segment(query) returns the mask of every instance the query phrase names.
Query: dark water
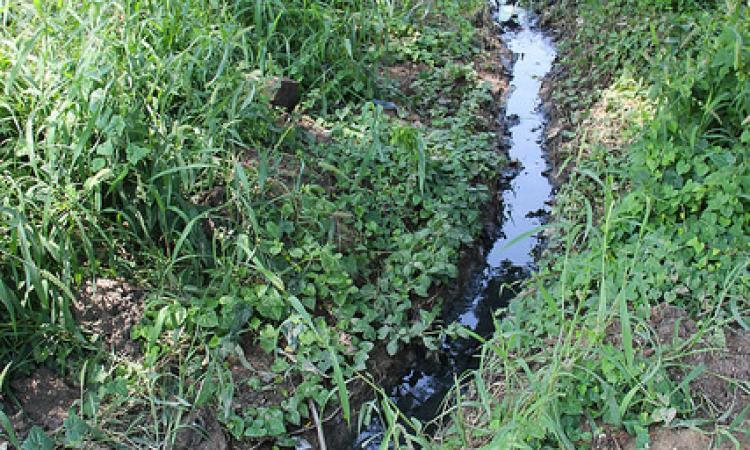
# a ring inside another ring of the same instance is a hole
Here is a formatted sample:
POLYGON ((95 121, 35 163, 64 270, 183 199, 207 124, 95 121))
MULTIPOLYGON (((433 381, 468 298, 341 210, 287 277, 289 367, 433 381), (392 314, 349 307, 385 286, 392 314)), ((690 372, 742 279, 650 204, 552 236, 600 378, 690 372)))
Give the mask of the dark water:
MULTIPOLYGON (((553 187, 545 175, 547 165, 541 143, 545 119, 541 109, 539 93, 542 79, 550 69, 555 56, 554 44, 536 27, 534 19, 526 10, 498 1, 495 18, 506 30, 502 35, 502 39, 514 54, 511 91, 504 111, 505 119, 511 126, 509 130, 509 157, 518 161, 519 170, 506 178, 502 196, 503 211, 499 221, 498 237, 484 257, 484 267, 478 267, 459 298, 447 303, 443 319, 445 323, 457 322, 483 336, 490 336, 494 328, 494 312, 507 304, 514 295, 513 286, 527 277, 533 268, 534 249, 540 244, 532 232, 541 225, 547 201, 551 198, 553 187)), ((405 415, 424 421, 433 419, 439 412, 444 396, 453 387, 455 375, 477 365, 474 357, 477 347, 476 341, 454 339, 443 343, 443 354, 436 358, 419 357, 391 393, 391 397, 405 415)), ((351 449, 378 449, 381 443, 382 426, 376 422, 361 432, 351 449)))

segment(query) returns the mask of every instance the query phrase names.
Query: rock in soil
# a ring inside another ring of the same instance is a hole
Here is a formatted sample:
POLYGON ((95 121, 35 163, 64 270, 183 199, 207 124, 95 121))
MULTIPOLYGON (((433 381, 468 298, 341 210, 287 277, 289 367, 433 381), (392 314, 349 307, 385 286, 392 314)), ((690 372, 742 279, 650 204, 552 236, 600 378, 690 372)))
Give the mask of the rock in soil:
POLYGON ((289 111, 293 110, 301 100, 301 90, 298 82, 289 78, 276 78, 272 81, 274 90, 274 94, 271 103, 274 106, 285 108, 289 111))

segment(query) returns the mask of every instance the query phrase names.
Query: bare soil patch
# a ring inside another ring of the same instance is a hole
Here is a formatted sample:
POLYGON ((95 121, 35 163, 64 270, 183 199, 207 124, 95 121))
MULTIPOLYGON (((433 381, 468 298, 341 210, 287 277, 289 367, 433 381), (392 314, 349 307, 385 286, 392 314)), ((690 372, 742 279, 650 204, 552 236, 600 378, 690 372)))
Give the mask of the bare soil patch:
MULTIPOLYGON (((252 407, 259 407, 278 404, 285 398, 272 382, 276 375, 271 368, 274 362, 274 356, 265 352, 260 348, 252 343, 251 339, 245 339, 241 344, 244 353, 245 361, 234 359, 229 361, 232 379, 235 389, 232 408, 239 412, 252 407), (275 389, 254 388, 249 385, 259 379, 263 386, 271 386, 275 389)), ((294 386, 288 386, 291 390, 294 386)))
MULTIPOLYGON (((658 428, 654 427, 649 432, 649 444, 648 449, 653 450, 743 450, 750 449, 750 439, 741 435, 734 436, 738 441, 738 446, 733 442, 727 438, 721 439, 717 437, 699 430, 684 428, 658 428)), ((611 450, 619 449, 628 450, 635 450, 637 446, 634 438, 630 437, 616 447, 602 447, 602 449, 611 450)))
POLYGON ((413 87, 414 82, 417 81, 421 73, 428 71, 430 68, 425 64, 406 61, 394 65, 383 68, 381 75, 385 78, 394 82, 400 93, 406 96, 413 96, 416 92, 413 87))
MULTIPOLYGON (((489 83, 493 97, 499 100, 507 93, 509 87, 513 54, 498 37, 501 31, 495 21, 489 8, 485 8, 476 15, 475 21, 482 46, 484 51, 474 58, 474 65, 479 75, 480 80, 489 83)), ((495 111, 492 120, 497 119, 497 111, 495 111)))
POLYGON ((228 443, 223 431, 223 428, 214 415, 207 408, 201 408, 190 413, 182 423, 182 427, 177 433, 174 444, 174 450, 225 450, 229 448, 228 443))
POLYGON ((29 376, 10 381, 10 385, 17 404, 0 396, 0 405, 2 409, 9 417, 19 438, 23 439, 33 425, 38 425, 46 431, 52 431, 61 427, 68 414, 69 409, 75 400, 79 398, 79 390, 67 384, 63 378, 47 367, 40 367, 29 376))
MULTIPOLYGON (((721 438, 697 429, 683 428, 652 427, 649 431, 649 443, 647 449, 652 450, 745 450, 750 449, 750 439, 746 435, 734 434, 737 444, 726 437, 721 438)), ((622 431, 614 432, 608 431, 595 438, 591 448, 595 450, 634 450, 638 448, 635 438, 622 431)))
POLYGON ((144 292, 122 280, 101 278, 94 283, 87 283, 79 295, 73 306, 73 314, 82 330, 90 334, 92 342, 101 344, 105 350, 109 350, 121 357, 136 358, 140 356, 139 344, 130 338, 131 329, 140 322, 144 309, 142 300, 144 292))
MULTIPOLYGON (((140 357, 140 349, 137 343, 130 338, 130 331, 141 319, 143 311, 142 299, 144 292, 121 280, 107 279, 100 279, 93 283, 87 283, 81 291, 72 306, 72 313, 81 328, 94 344, 99 345, 118 356, 133 359, 140 357)), ((53 431, 62 426, 74 401, 79 398, 80 390, 70 384, 60 375, 48 367, 40 366, 31 375, 10 381, 11 396, 7 398, 0 397, 0 407, 9 416, 18 436, 23 439, 32 426, 38 425, 46 431, 53 431)))
MULTIPOLYGON (((673 371, 672 376, 679 381, 683 379, 694 367, 705 366, 705 371, 689 384, 695 399, 702 400, 701 410, 705 417, 720 418, 719 423, 731 423, 746 407, 750 407, 750 332, 726 327, 720 331, 724 342, 716 342, 716 335, 711 339, 707 336, 702 337, 680 360, 683 369, 673 371)), ((689 339, 698 332, 698 327, 681 308, 665 304, 655 306, 652 312, 651 325, 655 331, 660 344, 667 345, 689 339)))
MULTIPOLYGON (((718 423, 728 425, 750 404, 749 386, 750 376, 750 332, 727 327, 720 331, 724 338, 724 345, 719 345, 707 336, 703 336, 684 352, 678 363, 683 368, 670 370, 670 375, 678 382, 684 379, 694 368, 702 366, 706 369, 690 383, 691 394, 701 405, 699 417, 718 419, 718 423)), ((680 428, 654 427, 650 430, 650 449, 659 450, 726 449, 750 449, 750 435, 732 430, 733 437, 738 441, 739 448, 730 438, 715 435, 712 430, 680 428)), ((697 325, 682 308, 666 304, 661 304, 652 308, 649 324, 655 334, 656 344, 667 347, 678 345, 696 337, 701 331, 697 325)), ((607 450, 636 449, 635 437, 620 432, 606 433, 594 440, 594 448, 607 450)), ((610 344, 619 345, 616 331, 620 324, 614 324, 606 339, 610 344)), ((641 340, 637 345, 650 347, 648 343, 641 340)), ((746 421, 737 428, 750 428, 746 421)), ((646 348, 645 352, 652 352, 653 348, 646 348)))

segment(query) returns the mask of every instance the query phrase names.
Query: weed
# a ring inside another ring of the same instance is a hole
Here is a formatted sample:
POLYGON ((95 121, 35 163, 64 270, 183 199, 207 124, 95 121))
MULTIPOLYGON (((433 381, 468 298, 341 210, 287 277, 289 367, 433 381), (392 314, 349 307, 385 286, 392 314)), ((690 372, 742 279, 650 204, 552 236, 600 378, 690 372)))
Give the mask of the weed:
MULTIPOLYGON (((703 394, 694 382, 704 376, 705 366, 686 367, 683 362, 706 346, 711 337, 743 329, 748 311, 748 261, 746 197, 748 90, 748 8, 738 2, 719 4, 700 2, 638 2, 624 0, 603 5, 599 2, 560 3, 551 9, 564 17, 579 17, 577 40, 565 38, 561 45, 566 76, 556 92, 573 114, 585 112, 598 96, 566 96, 568 87, 596 88, 640 73, 635 83, 649 87, 653 112, 633 116, 616 132, 633 137, 614 146, 592 127, 597 118, 567 120, 576 137, 569 156, 575 163, 554 207, 558 230, 525 294, 514 300, 497 326, 494 338, 483 345, 481 368, 466 376, 453 405, 446 410, 442 431, 433 441, 433 446, 484 448, 592 448, 599 436, 621 428, 633 436, 638 449, 649 443, 649 429, 658 426, 692 426, 703 413, 711 419, 701 424, 714 427, 717 436, 731 435, 735 443, 745 415, 729 406, 708 412, 701 402, 703 394), (665 341, 656 312, 665 303, 688 312, 696 328, 681 332, 677 323, 665 341), (733 432, 725 432, 727 421, 733 422, 733 432)), ((746 392, 746 380, 724 377, 724 390, 746 392)))
MULTIPOLYGON (((84 446, 96 442, 125 447, 173 446, 195 412, 210 405, 235 439, 275 440, 289 445, 291 431, 303 429, 313 406, 323 415, 338 407, 350 417, 347 381, 364 369, 375 345, 383 344, 394 355, 402 344, 422 337, 439 315, 433 292, 454 278, 459 251, 481 231, 481 206, 488 198, 490 176, 502 162, 492 148, 492 130, 474 113, 490 103, 489 89, 473 79, 451 100, 462 109, 434 114, 428 127, 390 117, 369 101, 387 92, 377 74, 379 63, 414 59, 438 73, 420 84, 421 101, 438 98, 439 87, 473 74, 458 61, 476 52, 473 30, 465 2, 439 2, 446 14, 463 10, 451 26, 431 10, 431 2, 223 1, 145 1, 0 2, 0 280, 0 360, 9 375, 22 376, 44 363, 80 377, 81 398, 61 430, 34 429, 25 437, 30 445, 84 446), (146 290, 144 318, 130 333, 141 345, 142 359, 103 352, 91 330, 81 330, 70 309, 85 283, 97 277, 123 278, 146 290), (278 75, 296 79, 304 92, 300 108, 288 114, 271 108, 266 87, 278 75), (332 131, 332 143, 313 143, 296 123, 301 113, 316 114, 332 131), (244 404, 239 397, 249 389, 270 400, 244 404), (240 380, 238 366, 253 374, 240 380), (447 48, 440 44, 444 38, 456 39, 447 48), (418 302, 434 306, 417 312, 418 302), (279 396, 261 391, 270 386, 279 396)), ((15 435, 2 412, 3 432, 17 444, 24 437, 15 435)), ((408 109, 418 100, 401 97, 408 109)))

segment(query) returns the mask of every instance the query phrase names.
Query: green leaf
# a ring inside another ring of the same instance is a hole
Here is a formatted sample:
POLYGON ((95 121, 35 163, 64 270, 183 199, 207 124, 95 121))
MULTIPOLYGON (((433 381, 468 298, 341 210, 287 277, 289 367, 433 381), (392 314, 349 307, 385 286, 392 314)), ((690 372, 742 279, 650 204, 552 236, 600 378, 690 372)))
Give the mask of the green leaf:
POLYGON ((648 432, 648 431, 645 427, 636 424, 634 427, 636 434, 636 448, 641 449, 648 448, 650 442, 650 438, 648 432))
POLYGON ((84 190, 89 191, 112 174, 112 170, 108 168, 104 168, 99 170, 96 174, 90 177, 86 180, 84 184, 84 190))
POLYGON ((681 160, 677 163, 676 167, 677 173, 681 175, 685 174, 690 171, 691 167, 691 165, 683 160, 681 160))
POLYGON ((169 304, 160 309, 155 322, 149 329, 148 334, 148 340, 150 344, 156 342, 161 334, 165 321, 169 313, 170 308, 169 304))
POLYGON ((261 347, 265 352, 270 353, 276 348, 278 341, 278 330, 268 323, 260 332, 259 341, 261 347))
POLYGON ((390 356, 394 356, 396 353, 398 349, 398 341, 395 339, 391 339, 388 343, 386 347, 387 352, 390 356))
POLYGON ((14 427, 10 420, 4 412, 0 409, 0 425, 11 445, 17 448, 19 447, 19 443, 15 431, 14 427))
POLYGON ((343 376, 343 372, 339 363, 336 352, 334 347, 323 340, 321 336, 319 335, 310 315, 299 300, 295 296, 290 296, 289 301, 293 308, 303 319, 311 330, 315 332, 321 344, 325 346, 328 350, 331 358, 334 372, 334 377, 344 418, 349 423, 351 419, 351 413, 349 399, 349 393, 343 376))
POLYGON ((619 294, 619 308, 622 344, 628 367, 632 367, 634 362, 634 354, 631 323, 630 318, 630 314, 625 294, 619 294))
POLYGON ((150 149, 132 144, 129 144, 126 150, 126 156, 129 163, 134 166, 151 153, 150 149))
POLYGON ((82 442, 89 430, 88 424, 82 420, 75 414, 70 414, 68 418, 64 420, 65 434, 65 443, 69 446, 79 446, 82 442))
POLYGON ((113 156, 114 154, 114 148, 110 140, 100 144, 96 147, 96 154, 102 156, 113 156))
POLYGON ((34 426, 30 431, 27 438, 22 445, 21 450, 53 450, 54 444, 52 440, 44 433, 43 429, 38 426, 34 426))
POLYGON ((212 328, 217 327, 219 323, 217 315, 214 310, 206 310, 196 318, 196 324, 201 327, 206 328, 212 328))
POLYGON ((93 158, 91 162, 91 167, 92 171, 96 172, 102 170, 107 164, 107 160, 103 158, 93 158))
POLYGON ((259 271, 270 283, 280 291, 284 291, 285 289, 284 283, 280 277, 265 267, 258 257, 254 256, 252 259, 255 269, 259 271))

